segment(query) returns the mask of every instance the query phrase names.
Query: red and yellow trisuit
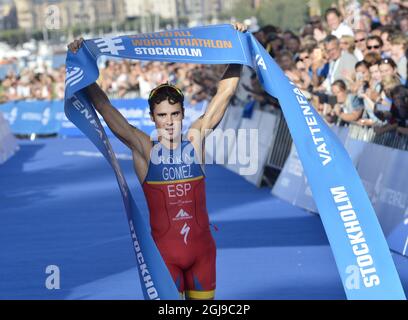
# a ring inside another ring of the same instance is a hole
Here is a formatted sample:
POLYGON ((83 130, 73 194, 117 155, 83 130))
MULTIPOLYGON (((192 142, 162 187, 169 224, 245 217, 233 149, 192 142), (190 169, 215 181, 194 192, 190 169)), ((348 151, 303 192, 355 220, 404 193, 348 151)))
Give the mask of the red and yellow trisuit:
POLYGON ((196 160, 195 151, 192 144, 188 141, 183 141, 174 149, 170 150, 158 141, 153 144, 147 176, 142 185, 150 213, 150 224, 153 238, 175 282, 179 292, 185 292, 188 298, 195 299, 213 299, 216 282, 216 249, 214 240, 211 233, 206 203, 205 184, 205 176, 200 163, 196 160))

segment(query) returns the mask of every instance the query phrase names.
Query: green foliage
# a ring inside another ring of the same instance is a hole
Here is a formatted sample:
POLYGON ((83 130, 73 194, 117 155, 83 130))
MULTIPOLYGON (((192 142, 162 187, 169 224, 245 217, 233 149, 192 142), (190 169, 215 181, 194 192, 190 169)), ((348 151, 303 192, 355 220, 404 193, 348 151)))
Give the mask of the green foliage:
POLYGON ((230 14, 236 18, 237 20, 242 21, 252 16, 257 16, 257 12, 251 6, 250 1, 246 0, 241 0, 236 3, 230 14))
POLYGON ((324 15, 324 12, 334 4, 337 4, 337 1, 331 0, 320 0, 320 4, 322 15, 324 15))
POLYGON ((243 0, 238 2, 236 6, 232 10, 231 14, 239 20, 243 20, 252 16, 257 17, 259 25, 262 26, 268 24, 272 24, 278 26, 283 29, 289 29, 297 32, 304 24, 308 13, 307 1, 303 0, 263 0, 259 8, 255 9, 251 7, 250 1, 243 0))
POLYGON ((259 21, 261 25, 272 24, 278 26, 283 30, 288 29, 294 31, 298 31, 304 24, 307 17, 308 11, 307 1, 301 0, 267 0, 263 1, 259 9, 259 21))

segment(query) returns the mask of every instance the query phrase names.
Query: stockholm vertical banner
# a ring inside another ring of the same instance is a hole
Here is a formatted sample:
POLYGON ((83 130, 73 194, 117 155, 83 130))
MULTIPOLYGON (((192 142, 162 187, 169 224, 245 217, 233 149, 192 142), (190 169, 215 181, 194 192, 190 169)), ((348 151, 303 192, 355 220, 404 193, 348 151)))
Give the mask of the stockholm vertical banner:
POLYGON ((328 237, 344 287, 348 299, 406 299, 388 247, 374 211, 358 175, 344 147, 326 125, 298 88, 291 84, 281 69, 251 34, 238 32, 230 25, 215 25, 210 26, 129 36, 86 40, 81 48, 76 54, 68 53, 66 64, 67 68, 65 107, 67 117, 79 127, 101 151, 114 169, 123 197, 135 248, 142 288, 146 299, 177 299, 177 290, 151 237, 146 223, 137 209, 118 164, 110 148, 109 142, 92 107, 82 89, 94 82, 99 76, 96 61, 99 56, 104 55, 120 58, 159 61, 208 64, 225 64, 232 63, 248 65, 255 70, 262 85, 269 94, 278 98, 294 141, 328 237), (350 266, 355 266, 360 272, 361 286, 351 288, 346 285, 350 266))

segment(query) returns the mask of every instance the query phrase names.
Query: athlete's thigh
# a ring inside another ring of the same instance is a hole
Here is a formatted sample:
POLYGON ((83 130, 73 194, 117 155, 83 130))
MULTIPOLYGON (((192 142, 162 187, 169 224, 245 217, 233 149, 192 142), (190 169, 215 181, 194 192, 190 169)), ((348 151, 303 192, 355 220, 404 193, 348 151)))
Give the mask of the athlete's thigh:
POLYGON ((216 250, 215 245, 210 244, 203 250, 198 254, 192 267, 185 271, 185 283, 186 297, 192 299, 213 299, 214 297, 216 285, 216 250))

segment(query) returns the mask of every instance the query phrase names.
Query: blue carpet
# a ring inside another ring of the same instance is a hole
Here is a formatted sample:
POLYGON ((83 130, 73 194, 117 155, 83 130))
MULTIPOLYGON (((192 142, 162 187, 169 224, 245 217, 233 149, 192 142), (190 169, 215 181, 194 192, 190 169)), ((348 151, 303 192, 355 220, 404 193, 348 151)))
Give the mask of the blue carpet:
MULTIPOLYGON (((52 139, 20 142, 21 150, 0 168, 0 299, 142 299, 135 258, 131 243, 121 197, 112 171, 104 158, 99 156, 95 147, 86 139, 52 139), (49 291, 44 284, 48 276, 44 271, 48 265, 56 265, 60 268, 61 289, 49 291)), ((219 229, 214 235, 218 247, 216 299, 346 299, 332 254, 319 217, 306 212, 271 196, 268 188, 259 189, 249 184, 241 177, 219 166, 207 166, 207 201, 211 220, 219 229)), ((134 173, 129 151, 114 139, 112 143, 139 209, 147 216, 147 207, 140 187, 134 173)), ((408 293, 408 259, 395 254, 394 259, 406 292, 408 293)))

